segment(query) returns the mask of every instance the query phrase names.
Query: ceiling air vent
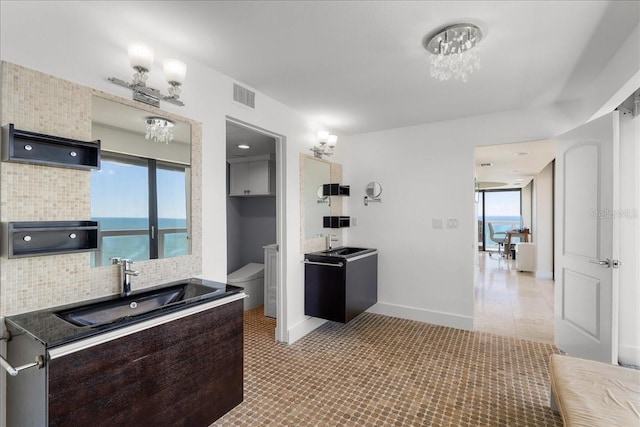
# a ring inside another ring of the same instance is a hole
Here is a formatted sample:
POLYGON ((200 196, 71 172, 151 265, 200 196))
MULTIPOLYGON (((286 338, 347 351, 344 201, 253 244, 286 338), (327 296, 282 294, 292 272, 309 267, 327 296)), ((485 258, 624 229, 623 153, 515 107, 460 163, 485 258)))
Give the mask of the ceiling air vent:
POLYGON ((491 163, 481 163, 480 166, 483 167, 490 167, 494 165, 491 163))
POLYGON ((255 108, 255 93, 245 88, 234 83, 233 88, 233 99, 238 102, 251 108, 255 108))

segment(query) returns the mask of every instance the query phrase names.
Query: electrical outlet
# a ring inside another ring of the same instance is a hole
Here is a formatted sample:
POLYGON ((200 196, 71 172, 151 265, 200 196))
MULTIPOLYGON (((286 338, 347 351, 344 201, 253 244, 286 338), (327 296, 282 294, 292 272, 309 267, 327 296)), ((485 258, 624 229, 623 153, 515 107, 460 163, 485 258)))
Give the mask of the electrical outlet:
POLYGON ((451 218, 447 220, 447 228, 452 229, 458 228, 457 227, 457 219, 453 218, 451 218))

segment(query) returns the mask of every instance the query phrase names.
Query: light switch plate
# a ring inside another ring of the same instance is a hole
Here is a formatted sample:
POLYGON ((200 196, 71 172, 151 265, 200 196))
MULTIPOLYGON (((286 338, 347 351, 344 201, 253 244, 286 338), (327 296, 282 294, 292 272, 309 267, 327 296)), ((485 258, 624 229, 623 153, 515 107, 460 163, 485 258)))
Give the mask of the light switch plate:
POLYGON ((443 227, 443 220, 441 219, 434 219, 436 218, 432 219, 432 228, 437 229, 442 229, 443 227))

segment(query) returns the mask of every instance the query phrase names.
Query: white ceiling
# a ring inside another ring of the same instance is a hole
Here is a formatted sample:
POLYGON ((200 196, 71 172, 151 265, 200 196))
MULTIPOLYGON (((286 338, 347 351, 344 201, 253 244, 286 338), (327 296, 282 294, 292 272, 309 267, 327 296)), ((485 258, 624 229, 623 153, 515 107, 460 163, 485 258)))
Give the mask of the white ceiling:
POLYGON ((526 186, 535 176, 555 158, 555 140, 543 140, 518 143, 475 147, 475 174, 481 189, 506 188, 518 188, 526 186), (490 166, 482 166, 483 163, 490 163, 490 166))
MULTIPOLYGON (((44 30, 64 32, 71 44, 84 34, 109 43, 99 52, 117 52, 118 57, 109 59, 114 64, 122 62, 122 45, 139 39, 165 52, 172 52, 187 63, 197 61, 232 77, 238 81, 289 106, 333 132, 349 135, 504 111, 569 105, 580 99, 640 20, 640 1, 390 1, 149 1, 21 2, 0 0, 3 26, 36 25, 44 30), (429 76, 429 57, 423 46, 425 36, 446 25, 459 22, 470 22, 481 28, 484 37, 479 46, 482 68, 474 73, 467 84, 457 80, 440 82, 429 76)), ((62 44, 48 46, 51 55, 63 55, 73 61, 95 53, 81 49, 81 42, 77 51, 62 44)), ((191 96, 204 88, 190 87, 188 71, 182 98, 189 105, 191 96)), ((492 177, 477 169, 481 180, 511 181, 512 175, 495 176, 496 168, 492 177)), ((47 43, 47 39, 27 31, 19 34, 21 38, 38 37, 37 43, 47 43)), ((533 162, 541 168, 551 160, 541 145, 542 160, 533 162)), ((504 156, 513 161, 508 148, 506 154, 491 153, 495 163, 504 156)), ((509 165, 506 169, 534 173, 526 167, 509 165)))
POLYGON ((248 157, 271 154, 275 154, 275 140, 274 138, 228 121, 226 123, 226 158, 248 157), (241 149, 236 146, 239 144, 246 144, 251 146, 249 150, 241 149))
POLYGON ((615 52, 611 47, 620 45, 637 23, 640 15, 639 2, 609 1, 582 1, 289 1, 244 1, 160 2, 162 7, 152 8, 146 3, 117 2, 116 11, 146 18, 138 22, 151 32, 169 30, 180 37, 167 41, 193 57, 322 122, 334 131, 353 134, 500 111, 540 106, 572 99, 596 76, 615 52), (424 37, 438 28, 456 22, 471 22, 480 27, 484 34, 480 47, 482 66, 466 84, 459 81, 438 82, 429 75, 428 55, 422 46, 424 37))
MULTIPOLYGON (((165 51, 177 52, 188 65, 190 60, 206 64, 324 124, 331 131, 347 135, 516 109, 537 108, 578 99, 638 23, 640 14, 640 1, 572 1, 147 1, 23 2, 1 1, 3 21, 7 24, 19 17, 32 25, 48 26, 53 22, 76 39, 86 33, 109 40, 110 46, 98 46, 96 52, 114 51, 133 36, 165 51), (470 22, 480 27, 484 34, 480 47, 482 69, 475 72, 467 84, 456 80, 439 82, 430 77, 428 55, 423 46, 424 36, 443 26, 458 22, 470 22)), ((51 55, 64 55, 75 61, 95 52, 61 46, 51 46, 51 55)), ((188 71, 182 98, 189 104, 189 92, 205 89, 190 87, 188 71)), ((27 31, 19 37, 30 37, 27 31)))

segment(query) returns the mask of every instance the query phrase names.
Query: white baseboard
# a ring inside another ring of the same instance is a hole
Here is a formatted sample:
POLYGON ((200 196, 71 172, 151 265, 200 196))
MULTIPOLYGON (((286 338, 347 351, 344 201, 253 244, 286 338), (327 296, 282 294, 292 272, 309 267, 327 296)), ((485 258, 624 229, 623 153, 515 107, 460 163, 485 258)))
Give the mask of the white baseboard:
POLYGON ((619 363, 623 365, 640 366, 640 348, 632 346, 626 345, 619 345, 618 350, 618 359, 619 363))
POLYGON ((307 317, 307 318, 288 329, 287 333, 287 337, 285 337, 285 342, 288 344, 292 344, 309 333, 317 328, 323 324, 327 322, 327 320, 313 317, 307 317))
POLYGON ((379 302, 367 310, 367 312, 405 319, 412 320, 459 329, 473 331, 473 317, 463 316, 459 315, 428 310, 405 306, 379 302))
POLYGON ((547 271, 536 271, 535 273, 535 277, 541 279, 553 279, 553 272, 547 271))

